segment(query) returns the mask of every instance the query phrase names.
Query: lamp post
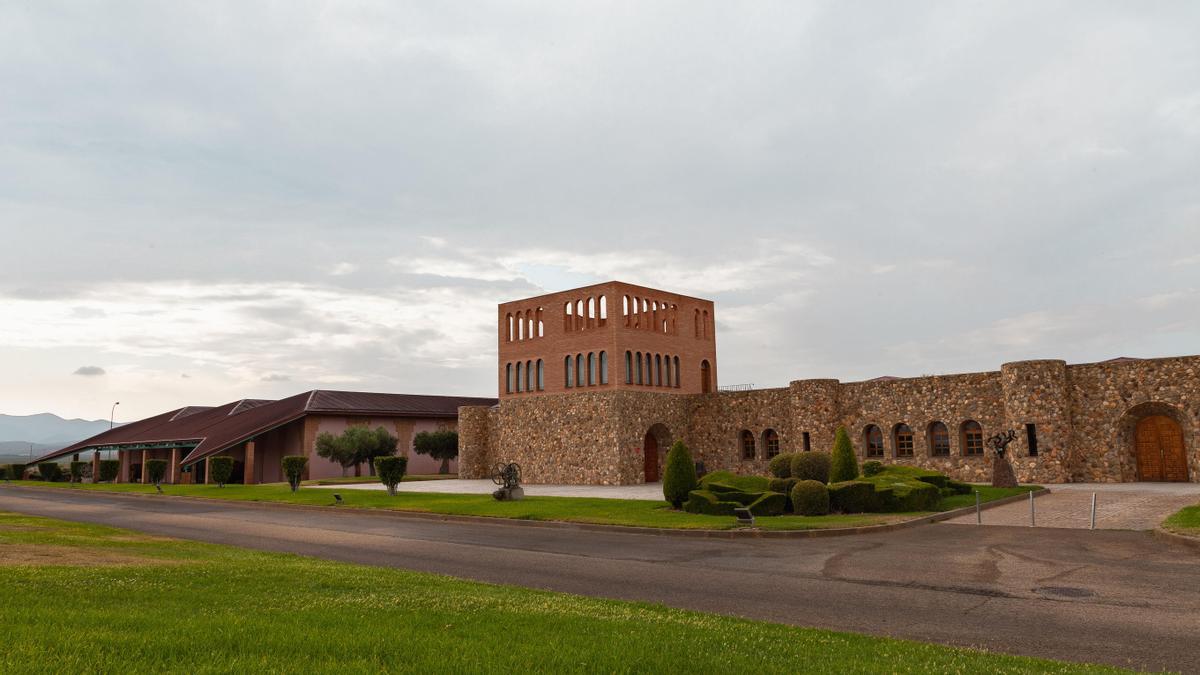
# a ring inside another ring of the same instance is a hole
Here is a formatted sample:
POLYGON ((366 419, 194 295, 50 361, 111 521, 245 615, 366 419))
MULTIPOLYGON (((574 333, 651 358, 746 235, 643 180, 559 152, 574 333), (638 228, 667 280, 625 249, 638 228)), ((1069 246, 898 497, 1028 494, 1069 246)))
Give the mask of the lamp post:
POLYGON ((121 403, 119 401, 113 403, 110 412, 110 430, 112 430, 114 426, 115 414, 115 407, 121 403))

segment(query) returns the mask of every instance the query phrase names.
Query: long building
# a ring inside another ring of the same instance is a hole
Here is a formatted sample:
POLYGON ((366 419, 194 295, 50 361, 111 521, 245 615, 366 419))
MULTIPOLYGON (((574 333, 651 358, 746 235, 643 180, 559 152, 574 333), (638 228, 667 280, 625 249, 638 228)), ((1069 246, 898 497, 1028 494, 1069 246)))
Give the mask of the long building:
POLYGON ((37 461, 47 461, 90 454, 94 463, 104 456, 113 456, 121 461, 119 481, 146 481, 146 459, 168 460, 168 483, 203 483, 209 479, 208 460, 216 456, 231 456, 234 460, 233 482, 251 484, 283 481, 281 458, 292 454, 309 457, 306 479, 341 476, 342 466, 315 455, 316 436, 324 432, 339 434, 350 426, 384 427, 398 437, 400 454, 408 456, 410 474, 436 473, 442 462, 411 452, 413 438, 418 432, 457 428, 458 409, 462 406, 490 406, 497 400, 485 398, 314 390, 278 400, 243 399, 218 406, 187 406, 117 427, 46 455, 37 461))
POLYGON ((962 480, 988 480, 992 459, 984 441, 992 434, 1013 429, 1019 437, 1008 449, 1019 479, 1030 482, 1200 481, 1200 356, 1143 359, 1119 358, 1103 362, 1070 365, 1060 360, 1018 361, 988 372, 842 383, 835 379, 799 379, 781 388, 740 390, 718 388, 714 304, 710 301, 615 281, 501 304, 498 313, 498 405, 466 407, 460 411, 460 476, 485 477, 496 463, 514 461, 522 465, 525 480, 532 483, 627 484, 658 481, 668 445, 681 438, 706 468, 763 474, 776 453, 831 449, 836 428, 846 427, 861 460, 906 463, 937 470, 962 480))

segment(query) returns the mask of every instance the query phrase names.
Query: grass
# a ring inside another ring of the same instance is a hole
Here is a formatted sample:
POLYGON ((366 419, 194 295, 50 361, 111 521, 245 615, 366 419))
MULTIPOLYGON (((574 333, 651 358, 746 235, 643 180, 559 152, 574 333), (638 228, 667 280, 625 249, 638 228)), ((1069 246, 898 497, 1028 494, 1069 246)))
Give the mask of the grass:
MULTIPOLYGON (((330 485, 353 484, 373 484, 379 482, 379 478, 372 476, 350 476, 348 477, 339 477, 308 480, 302 482, 302 485, 330 485)), ((408 474, 401 479, 404 482, 457 479, 457 474, 408 474)))
POLYGON ((1200 537, 1200 504, 1186 507, 1167 518, 1162 524, 1163 528, 1175 533, 1191 536, 1200 537))
MULTIPOLYGON (((693 514, 673 510, 663 501, 591 498, 531 496, 517 502, 500 502, 487 495, 402 492, 391 498, 382 490, 346 490, 340 492, 345 502, 343 507, 385 509, 443 514, 678 529, 733 529, 737 527, 734 517, 693 514)), ((250 486, 231 485, 221 488, 214 485, 163 485, 165 494, 221 499, 331 506, 334 502, 333 491, 324 489, 303 489, 293 494, 285 483, 250 486)), ((858 527, 896 522, 929 513, 890 513, 886 514, 835 514, 824 516, 782 516, 758 518, 755 524, 764 530, 796 530, 858 527)), ((76 484, 25 481, 20 484, 68 489, 155 494, 154 485, 132 484, 76 484)), ((1002 489, 979 487, 983 501, 989 501, 1024 492, 1033 488, 1002 489)), ((940 511, 974 504, 974 495, 943 498, 940 511)))
POLYGON ((0 625, 6 626, 1 672, 144 673, 304 672, 309 673, 444 672, 680 672, 717 669, 721 672, 958 673, 1110 673, 1113 669, 738 619, 639 603, 598 599, 459 580, 440 576, 144 536, 118 529, 0 513, 0 625), (29 550, 45 552, 42 565, 11 564, 29 550))

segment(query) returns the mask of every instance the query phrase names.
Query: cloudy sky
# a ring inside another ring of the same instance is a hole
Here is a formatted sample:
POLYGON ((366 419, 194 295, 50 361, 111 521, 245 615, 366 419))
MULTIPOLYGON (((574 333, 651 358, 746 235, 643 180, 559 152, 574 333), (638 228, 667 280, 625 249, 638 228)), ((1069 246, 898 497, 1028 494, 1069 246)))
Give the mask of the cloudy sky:
POLYGON ((994 369, 1003 361, 1043 357, 1080 360, 1200 353, 1200 4, 1193 2, 660 3, 124 2, 0 1, 0 411, 104 418, 119 399, 118 420, 243 397, 277 397, 316 387, 494 396, 495 305, 503 300, 615 278, 716 300, 721 382, 775 386, 803 377, 863 378, 994 369))

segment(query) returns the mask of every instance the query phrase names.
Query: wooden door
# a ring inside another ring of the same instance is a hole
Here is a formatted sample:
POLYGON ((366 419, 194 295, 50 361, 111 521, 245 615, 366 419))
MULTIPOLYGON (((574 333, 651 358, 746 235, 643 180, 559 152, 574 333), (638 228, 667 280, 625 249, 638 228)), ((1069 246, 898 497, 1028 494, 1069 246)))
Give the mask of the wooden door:
POLYGON ((1178 424, 1169 417, 1157 415, 1144 418, 1138 423, 1136 433, 1136 457, 1139 481, 1170 481, 1181 482, 1189 480, 1182 432, 1178 424))
POLYGON ((657 438, 651 433, 647 433, 644 440, 644 463, 645 483, 656 482, 659 480, 659 471, 658 448, 657 438))

